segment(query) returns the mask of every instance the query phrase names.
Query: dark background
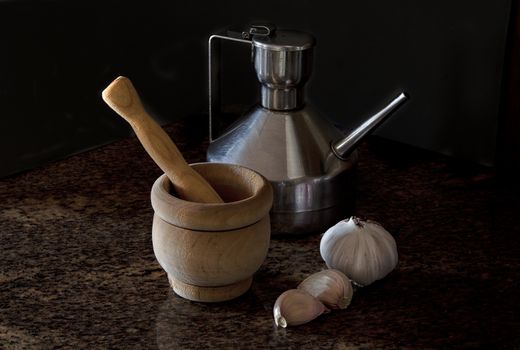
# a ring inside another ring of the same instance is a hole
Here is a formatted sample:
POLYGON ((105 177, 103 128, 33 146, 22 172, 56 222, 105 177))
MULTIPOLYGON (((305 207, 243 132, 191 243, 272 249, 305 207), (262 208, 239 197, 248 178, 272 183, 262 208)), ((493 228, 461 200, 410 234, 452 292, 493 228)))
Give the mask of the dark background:
MULTIPOLYGON (((126 75, 133 81, 149 111, 161 123, 195 117, 201 118, 201 128, 207 129, 207 40, 209 35, 226 26, 264 20, 276 23, 279 27, 305 30, 317 37, 314 72, 307 89, 308 100, 333 121, 349 129, 374 112, 400 90, 406 90, 412 97, 411 101, 377 131, 380 136, 450 155, 457 159, 489 165, 504 162, 513 167, 520 163, 518 153, 510 150, 520 129, 507 110, 511 47, 516 17, 510 1, 455 1, 442 0, 417 2, 409 0, 356 2, 270 1, 259 2, 147 1, 134 2, 112 1, 8 1, 0 2, 0 115, 1 119, 0 176, 11 174, 100 145, 130 134, 130 128, 101 101, 100 93, 117 75, 126 75)), ((247 49, 229 48, 225 56, 226 101, 231 105, 248 105, 252 100, 256 87, 251 74, 247 49)))

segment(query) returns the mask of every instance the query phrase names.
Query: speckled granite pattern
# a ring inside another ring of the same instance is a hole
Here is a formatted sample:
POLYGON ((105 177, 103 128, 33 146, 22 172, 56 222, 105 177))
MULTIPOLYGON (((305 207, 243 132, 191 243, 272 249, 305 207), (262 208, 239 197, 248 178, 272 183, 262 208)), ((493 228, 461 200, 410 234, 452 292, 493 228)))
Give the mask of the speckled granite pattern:
MULTIPOLYGON (((356 292, 349 309, 327 314, 308 324, 288 329, 277 329, 272 320, 272 307, 277 295, 295 286, 306 276, 325 267, 319 254, 319 234, 296 238, 273 237, 267 260, 256 275, 251 290, 236 300, 218 304, 200 304, 181 299, 170 290, 167 279, 154 257, 151 240, 152 211, 149 199, 150 187, 160 172, 133 137, 0 181, 0 349, 86 348, 91 349, 202 349, 414 349, 463 348, 518 349, 520 345, 520 204, 518 189, 504 184, 488 169, 457 163, 442 157, 377 139, 370 140, 360 148, 359 191, 356 215, 381 222, 396 237, 400 256, 398 268, 385 279, 356 292)), ((195 121, 171 125, 168 130, 189 162, 202 161, 206 145, 195 121)))

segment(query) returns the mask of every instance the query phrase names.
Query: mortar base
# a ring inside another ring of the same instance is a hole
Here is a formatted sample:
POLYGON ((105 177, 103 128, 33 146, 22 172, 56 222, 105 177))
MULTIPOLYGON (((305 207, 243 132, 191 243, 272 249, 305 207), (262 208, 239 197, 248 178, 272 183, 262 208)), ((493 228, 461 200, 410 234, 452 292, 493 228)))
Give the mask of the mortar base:
POLYGON ((252 277, 234 284, 216 287, 207 287, 191 285, 180 281, 169 275, 168 274, 168 279, 173 290, 176 294, 186 299, 199 302, 219 302, 233 299, 245 293, 251 287, 252 281, 252 277))

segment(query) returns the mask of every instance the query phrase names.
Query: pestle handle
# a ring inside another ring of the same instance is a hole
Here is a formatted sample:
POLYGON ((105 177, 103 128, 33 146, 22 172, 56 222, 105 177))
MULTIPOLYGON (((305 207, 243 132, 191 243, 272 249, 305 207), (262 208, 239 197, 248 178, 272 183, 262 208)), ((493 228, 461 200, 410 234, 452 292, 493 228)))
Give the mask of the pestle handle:
POLYGON ((204 203, 223 203, 222 199, 204 178, 189 166, 176 146, 166 133, 152 118, 145 110, 133 85, 127 77, 119 76, 102 93, 102 98, 109 106, 129 123, 143 146, 147 152, 155 162, 164 172, 170 180, 180 198, 190 201, 204 203))

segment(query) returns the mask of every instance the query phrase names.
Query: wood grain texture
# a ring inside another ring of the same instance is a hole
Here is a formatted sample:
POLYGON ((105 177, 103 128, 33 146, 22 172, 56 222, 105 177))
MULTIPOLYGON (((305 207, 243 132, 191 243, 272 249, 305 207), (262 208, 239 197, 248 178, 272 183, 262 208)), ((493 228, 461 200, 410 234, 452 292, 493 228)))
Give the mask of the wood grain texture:
POLYGON ((213 188, 196 172, 191 169, 176 146, 166 133, 145 110, 133 85, 128 78, 120 76, 113 81, 102 93, 102 98, 109 106, 129 123, 145 149, 158 166, 164 171, 174 186, 178 196, 188 201, 203 203, 222 203, 223 201, 213 188))
POLYGON ((188 284, 186 284, 178 280, 171 276, 168 277, 170 285, 175 293, 186 299, 204 302, 219 302, 233 299, 245 293, 251 286, 252 282, 252 278, 249 278, 243 281, 238 282, 234 284, 220 287, 207 287, 195 286, 188 284))
POLYGON ((167 223, 155 215, 153 223, 152 239, 155 256, 165 271, 178 280, 191 285, 206 287, 215 287, 233 284, 252 276, 260 267, 267 254, 270 238, 269 219, 267 215, 261 220, 251 225, 233 230, 221 231, 202 231, 180 228, 167 223))
POLYGON ((171 186, 166 175, 158 178, 152 188, 151 200, 155 213, 167 222, 176 226, 198 230, 222 231, 248 225, 261 219, 270 209, 272 204, 273 192, 271 185, 265 178, 253 170, 236 165, 212 163, 197 163, 190 166, 204 177, 227 203, 208 203, 204 205, 183 200, 171 194, 171 186))
POLYGON ((191 300, 202 301, 219 301, 228 300, 244 293, 247 289, 244 284, 260 267, 266 258, 269 247, 271 233, 269 211, 272 204, 272 189, 270 183, 261 175, 249 169, 229 164, 207 163, 200 163, 192 165, 218 190, 220 195, 229 202, 219 204, 215 203, 195 203, 182 200, 169 193, 169 182, 163 174, 154 184, 151 195, 152 205, 155 211, 152 228, 152 238, 154 253, 161 266, 168 274, 174 291, 178 290, 180 295, 191 300))

